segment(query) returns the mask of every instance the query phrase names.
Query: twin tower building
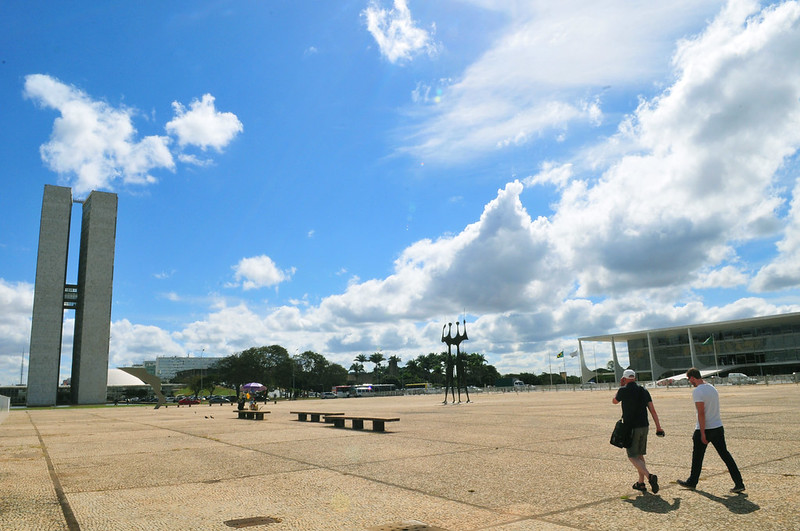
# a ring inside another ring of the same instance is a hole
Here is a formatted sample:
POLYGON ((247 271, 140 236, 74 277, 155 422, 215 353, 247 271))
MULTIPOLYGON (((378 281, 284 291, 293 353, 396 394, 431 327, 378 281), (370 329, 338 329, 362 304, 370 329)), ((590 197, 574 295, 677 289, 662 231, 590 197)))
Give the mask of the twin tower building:
POLYGON ((93 191, 82 201, 73 198, 71 188, 49 185, 45 185, 42 207, 31 330, 27 394, 27 406, 50 406, 56 404, 58 395, 64 310, 74 310, 75 315, 70 392, 70 402, 74 404, 97 404, 106 402, 107 388, 110 326, 117 212, 117 194, 93 191), (77 284, 67 284, 68 255, 73 204, 82 204, 82 220, 81 224, 77 284))

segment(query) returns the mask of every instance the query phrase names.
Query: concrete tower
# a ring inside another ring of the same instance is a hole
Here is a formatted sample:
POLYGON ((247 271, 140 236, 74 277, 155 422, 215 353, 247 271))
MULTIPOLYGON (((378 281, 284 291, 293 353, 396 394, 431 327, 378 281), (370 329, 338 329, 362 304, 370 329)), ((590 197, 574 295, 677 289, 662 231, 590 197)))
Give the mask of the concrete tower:
POLYGON ((117 207, 117 194, 92 191, 83 204, 77 285, 66 284, 67 261, 72 203, 71 189, 46 184, 43 198, 31 334, 27 403, 31 406, 55 405, 58 385, 64 309, 75 309, 75 327, 71 381, 71 402, 77 404, 103 403, 106 399, 112 289, 117 207))
POLYGON ((57 393, 62 336, 63 314, 72 201, 72 197, 70 188, 45 185, 41 216, 31 333, 27 396, 27 405, 55 405, 57 393))

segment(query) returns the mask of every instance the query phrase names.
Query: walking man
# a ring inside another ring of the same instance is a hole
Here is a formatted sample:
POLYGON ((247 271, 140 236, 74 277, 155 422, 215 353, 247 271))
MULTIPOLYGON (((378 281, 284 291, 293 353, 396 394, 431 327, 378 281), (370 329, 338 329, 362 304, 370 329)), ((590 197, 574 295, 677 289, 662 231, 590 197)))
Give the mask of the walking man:
POLYGON ((633 484, 633 489, 646 492, 645 477, 647 479, 654 494, 659 491, 658 479, 656 475, 650 473, 646 466, 645 459, 647 439, 649 428, 647 413, 648 409, 656 425, 656 435, 662 437, 666 434, 662 429, 655 409, 649 391, 636 383, 636 375, 634 370, 629 369, 624 371, 620 382, 621 386, 616 395, 611 402, 615 404, 622 403, 622 415, 624 424, 632 429, 632 445, 626 449, 628 458, 638 472, 638 481, 633 484))
POLYGON ((692 396, 697 410, 697 422, 693 437, 693 447, 691 471, 688 480, 677 480, 679 485, 692 489, 696 488, 700 475, 704 457, 708 443, 713 444, 718 454, 725 464, 734 483, 731 493, 742 493, 745 488, 741 474, 733 458, 727 449, 724 434, 720 413, 719 395, 715 387, 707 383, 702 379, 700 371, 696 368, 691 368, 686 373, 688 380, 694 388, 692 396))

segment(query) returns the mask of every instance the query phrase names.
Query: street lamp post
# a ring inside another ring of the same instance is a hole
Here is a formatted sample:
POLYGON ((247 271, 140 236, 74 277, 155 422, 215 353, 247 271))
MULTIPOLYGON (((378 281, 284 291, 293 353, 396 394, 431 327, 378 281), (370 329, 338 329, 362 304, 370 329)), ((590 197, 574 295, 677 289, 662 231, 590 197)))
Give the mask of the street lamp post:
POLYGON ((294 356, 292 356, 292 395, 291 399, 293 400, 296 398, 295 393, 295 375, 296 369, 297 357, 299 350, 297 348, 294 356))
POLYGON ((200 369, 201 375, 200 373, 201 379, 201 384, 200 391, 202 394, 203 386, 203 369, 204 371, 203 365, 202 358, 203 360, 204 347, 201 351, 201 358, 200 356, 201 361, 201 365, 200 369))

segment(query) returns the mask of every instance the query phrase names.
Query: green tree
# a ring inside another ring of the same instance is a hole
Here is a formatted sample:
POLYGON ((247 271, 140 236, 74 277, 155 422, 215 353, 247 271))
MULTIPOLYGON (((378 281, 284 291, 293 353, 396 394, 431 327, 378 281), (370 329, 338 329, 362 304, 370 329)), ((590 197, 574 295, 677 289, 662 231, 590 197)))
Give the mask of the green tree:
POLYGON ((517 375, 508 375, 516 377, 522 381, 526 384, 531 385, 542 385, 543 383, 540 378, 540 377, 533 373, 521 373, 517 375))
POLYGON ((365 372, 364 365, 360 363, 353 363, 350 367, 350 371, 354 373, 356 383, 360 383, 359 380, 359 374, 365 372))
POLYGON ((401 379, 406 383, 425 383, 427 380, 417 360, 413 359, 408 361, 401 371, 401 379))
POLYGON ((551 380, 553 385, 557 385, 565 383, 563 378, 560 373, 547 373, 543 371, 540 377, 541 381, 542 381, 543 385, 550 385, 551 380))
POLYGON ((426 355, 422 355, 417 358, 417 361, 425 376, 425 381, 433 384, 440 385, 444 383, 444 366, 446 358, 446 353, 430 353, 426 355))
POLYGON ((214 372, 205 372, 211 369, 189 369, 178 372, 173 379, 174 382, 182 384, 189 389, 192 395, 199 396, 203 396, 207 394, 212 394, 218 383, 218 375, 214 372), (208 393, 203 392, 208 390, 208 393))
POLYGON ((375 365, 374 367, 373 374, 379 379, 379 372, 381 364, 385 359, 382 353, 376 352, 369 356, 369 361, 375 365))
POLYGON ((217 362, 214 366, 214 370, 217 382, 225 386, 235 389, 237 396, 239 395, 240 387, 246 383, 254 381, 260 382, 265 376, 265 358, 264 347, 254 347, 244 351, 228 356, 217 362))
POLYGON ((267 347, 260 347, 264 355, 265 377, 261 383, 271 388, 276 388, 289 389, 292 385, 294 363, 287 350, 283 347, 279 345, 272 345, 267 347))
POLYGON ((329 390, 335 385, 346 382, 347 376, 347 371, 340 365, 331 363, 323 356, 312 351, 306 351, 298 356, 297 367, 300 372, 297 378, 297 384, 300 389, 321 392, 329 390))
POLYGON ((396 377, 399 373, 399 363, 402 361, 400 357, 394 355, 389 357, 387 361, 388 363, 387 373, 391 376, 396 377))
MULTIPOLYGON (((202 396, 202 390, 203 390, 199 373, 197 374, 192 374, 186 375, 178 379, 176 374, 175 382, 183 383, 190 391, 193 396, 202 396)), ((181 371, 184 372, 195 372, 193 371, 181 371)))
POLYGON ((484 355, 477 353, 465 354, 464 368, 466 375, 466 384, 477 386, 491 385, 497 379, 501 377, 496 368, 488 363, 484 355))
POLYGON ((331 390, 334 386, 347 384, 348 371, 341 365, 334 363, 329 363, 325 371, 323 378, 323 390, 331 390))
MULTIPOLYGON (((356 363, 360 364, 361 368, 361 374, 365 373, 365 370, 363 364, 368 362, 369 360, 368 356, 364 354, 359 354, 353 359, 356 363)), ((356 383, 363 383, 359 380, 358 375, 358 373, 354 376, 356 376, 356 383)))

